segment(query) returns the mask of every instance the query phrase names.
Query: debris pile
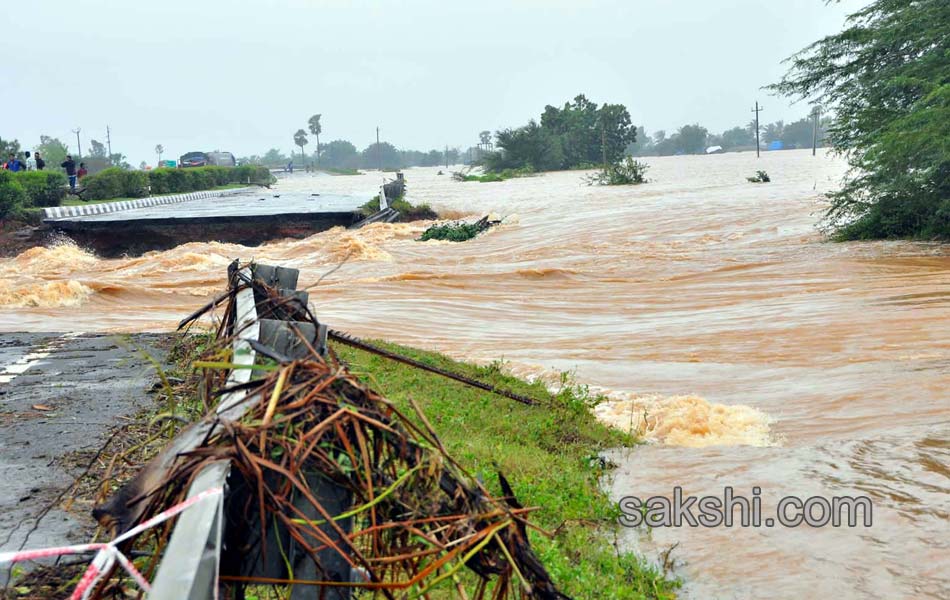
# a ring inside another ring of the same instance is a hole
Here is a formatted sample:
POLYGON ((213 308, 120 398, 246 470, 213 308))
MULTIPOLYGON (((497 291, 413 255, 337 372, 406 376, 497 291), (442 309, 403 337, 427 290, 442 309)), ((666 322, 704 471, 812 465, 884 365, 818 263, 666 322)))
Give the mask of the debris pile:
POLYGON ((501 223, 502 219, 493 213, 483 217, 474 223, 461 222, 461 221, 446 223, 437 223, 427 228, 417 240, 418 241, 440 240, 458 242, 466 241, 472 239, 481 233, 493 226, 501 223))
MULTIPOLYGON (((231 467, 225 499, 225 552, 220 559, 221 580, 243 597, 243 586, 267 584, 294 586, 290 598, 408 597, 426 596, 437 589, 459 598, 567 598, 558 591, 528 543, 529 509, 519 504, 501 473, 498 480, 505 497, 495 497, 448 454, 423 413, 415 405, 408 414, 356 378, 311 333, 327 331, 307 309, 305 300, 257 280, 242 279, 233 268, 230 291, 204 309, 209 312, 226 305, 215 343, 196 364, 205 369, 204 392, 209 414, 191 428, 201 433, 193 448, 157 458, 143 470, 152 474, 132 482, 96 514, 118 536, 139 521, 183 502, 196 475, 212 463, 229 460, 231 467), (278 349, 263 336, 253 345, 257 358, 251 369, 262 376, 239 386, 226 383, 238 360, 231 350, 243 324, 237 313, 236 293, 252 286, 261 318, 287 320, 296 339, 278 349), (246 393, 248 407, 238 419, 227 419, 214 410, 217 402, 239 388, 246 393)), ((162 557, 170 528, 150 530, 134 540, 134 548, 152 553, 142 573, 153 573, 162 557)), ((98 587, 100 595, 118 583, 114 581, 98 587)), ((186 429, 179 437, 196 434, 186 429)))

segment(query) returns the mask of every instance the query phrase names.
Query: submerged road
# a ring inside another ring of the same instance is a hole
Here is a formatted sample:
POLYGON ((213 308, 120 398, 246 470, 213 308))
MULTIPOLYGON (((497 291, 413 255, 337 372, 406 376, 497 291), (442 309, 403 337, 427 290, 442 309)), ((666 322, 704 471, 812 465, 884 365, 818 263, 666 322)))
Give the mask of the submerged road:
MULTIPOLYGON (((158 357, 164 354, 156 347, 164 336, 148 334, 128 336, 72 334, 5 334, 0 342, 0 482, 0 552, 85 542, 94 523, 85 506, 70 512, 63 510, 62 503, 69 495, 70 488, 114 431, 129 418, 150 405, 151 399, 147 392, 156 379, 156 369, 145 353, 158 357)), ((9 569, 1 568, 0 585, 4 582, 9 569)))

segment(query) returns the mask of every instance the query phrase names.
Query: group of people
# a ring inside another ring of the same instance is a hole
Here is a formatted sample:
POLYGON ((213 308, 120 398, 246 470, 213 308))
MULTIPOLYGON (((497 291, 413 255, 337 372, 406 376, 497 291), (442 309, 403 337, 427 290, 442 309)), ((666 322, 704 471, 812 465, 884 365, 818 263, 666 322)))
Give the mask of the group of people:
MULTIPOLYGON (((23 159, 19 158, 15 153, 10 153, 8 160, 2 164, 2 169, 8 170, 12 172, 29 171, 41 171, 45 169, 47 163, 42 158, 39 152, 33 153, 32 156, 30 151, 25 151, 23 159)), ((70 187, 73 192, 76 188, 77 182, 89 173, 84 162, 80 162, 78 168, 71 155, 67 155, 65 161, 60 165, 66 172, 70 187)))
POLYGON ((15 153, 10 153, 8 160, 2 164, 2 169, 9 170, 15 172, 22 171, 43 170, 46 164, 38 152, 31 156, 31 152, 26 151, 22 160, 15 153))

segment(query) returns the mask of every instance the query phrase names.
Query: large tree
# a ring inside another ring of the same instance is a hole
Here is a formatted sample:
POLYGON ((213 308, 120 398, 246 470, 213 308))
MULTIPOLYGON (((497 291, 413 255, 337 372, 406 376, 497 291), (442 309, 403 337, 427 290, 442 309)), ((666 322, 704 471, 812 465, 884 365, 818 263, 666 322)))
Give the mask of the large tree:
POLYGON ((833 149, 847 157, 852 169, 840 190, 830 194, 829 222, 842 238, 919 237, 950 238, 950 3, 946 0, 875 0, 866 7, 849 16, 843 32, 823 38, 790 58, 790 69, 781 82, 772 86, 772 90, 821 104, 835 114, 827 135, 833 149))
POLYGON ((354 169, 359 168, 360 164, 360 155, 357 149, 351 142, 344 140, 335 140, 328 143, 323 149, 323 162, 325 166, 333 168, 354 169))
POLYGON ((308 144, 309 142, 307 138, 306 133, 303 129, 298 129, 293 138, 295 145, 299 146, 301 150, 302 161, 305 162, 304 146, 308 144))
POLYGON ((404 166, 400 152, 392 145, 386 142, 370 144, 362 153, 362 163, 365 167, 372 168, 380 167, 384 170, 390 170, 402 168, 404 166))
POLYGON ((580 94, 562 107, 546 106, 541 116, 540 124, 534 120, 521 127, 496 132, 496 146, 502 150, 485 156, 485 166, 491 170, 510 168, 528 168, 545 171, 599 164, 605 160, 612 163, 620 159, 629 145, 636 140, 636 129, 631 123, 630 116, 625 106, 618 104, 606 104, 599 106, 580 94))
POLYGON ((0 163, 5 162, 10 154, 20 154, 20 145, 17 139, 6 139, 0 138, 0 163))
POLYGON ((36 147, 36 151, 41 153, 41 156, 46 164, 46 169, 54 169, 63 170, 60 166, 63 163, 68 152, 67 146, 57 138, 41 135, 40 138, 40 144, 36 147))
POLYGON ((321 148, 320 145, 319 136, 322 131, 322 127, 320 122, 321 114, 314 114, 308 121, 308 127, 311 134, 315 136, 316 142, 316 161, 319 166, 320 163, 321 148))

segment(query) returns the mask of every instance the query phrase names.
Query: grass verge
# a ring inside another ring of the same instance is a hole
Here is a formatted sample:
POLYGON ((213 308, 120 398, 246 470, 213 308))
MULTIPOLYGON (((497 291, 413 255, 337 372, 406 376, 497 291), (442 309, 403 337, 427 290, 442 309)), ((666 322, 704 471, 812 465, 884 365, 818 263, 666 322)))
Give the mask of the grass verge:
POLYGON ((635 554, 617 550, 610 540, 617 527, 617 509, 598 483, 604 472, 598 456, 603 449, 633 445, 635 440, 596 421, 590 409, 599 400, 583 386, 572 385, 570 377, 564 375, 560 392, 551 395, 542 383, 529 383, 505 374, 500 362, 483 367, 456 362, 436 353, 426 352, 378 341, 374 343, 429 364, 447 368, 540 400, 541 406, 527 406, 358 350, 337 345, 333 347, 354 373, 410 414, 409 399, 415 400, 430 421, 448 451, 473 474, 483 479, 493 493, 502 495, 495 475, 498 469, 507 477, 523 505, 541 507, 531 521, 556 535, 550 538, 531 531, 531 542, 561 590, 577 599, 673 599, 680 584, 635 554))

